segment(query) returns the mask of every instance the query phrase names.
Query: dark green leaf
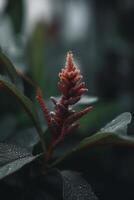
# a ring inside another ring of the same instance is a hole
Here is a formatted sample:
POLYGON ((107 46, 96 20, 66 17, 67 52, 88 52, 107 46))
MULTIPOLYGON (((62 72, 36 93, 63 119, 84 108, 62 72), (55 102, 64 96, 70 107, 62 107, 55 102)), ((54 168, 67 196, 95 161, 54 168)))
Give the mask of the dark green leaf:
MULTIPOLYGON (((42 152, 42 148, 39 136, 37 135, 36 130, 32 127, 28 127, 30 128, 25 128, 19 131, 16 131, 16 132, 13 136, 10 141, 13 143, 18 144, 16 145, 21 145, 27 148, 32 149, 33 149, 34 146, 34 149, 36 145, 38 147, 37 150, 39 147, 39 151, 34 151, 36 155, 37 153, 38 152, 42 152)), ((47 146, 46 136, 45 138, 46 132, 46 130, 44 136, 43 134, 44 140, 47 146)), ((48 129, 46 128, 48 127, 44 127, 44 130, 48 129)))
POLYGON ((29 152, 25 149, 12 144, 0 143, 0 179, 1 179, 13 173, 18 170, 25 165, 31 162, 37 158, 39 156, 34 156, 29 152))
POLYGON ((123 137, 127 132, 127 127, 130 122, 131 122, 131 117, 132 119, 131 113, 127 112, 125 112, 117 117, 100 130, 99 132, 89 137, 88 137, 81 141, 78 148, 83 148, 89 145, 89 146, 93 144, 106 142, 111 143, 126 143, 127 145, 132 144, 134 145, 134 141, 132 137, 123 137), (128 139, 129 138, 131 139, 128 139))
POLYGON ((134 146, 134 139, 133 137, 117 135, 114 133, 107 133, 99 132, 101 133, 97 133, 89 137, 88 137, 81 141, 79 145, 75 150, 76 151, 84 149, 98 145, 117 145, 130 146, 134 146))
POLYGON ((117 133, 122 135, 126 135, 127 133, 127 125, 131 123, 132 115, 130 114, 132 113, 126 112, 122 114, 117 117, 113 120, 100 130, 102 132, 106 132, 117 133))
MULTIPOLYGON (((34 126, 35 124, 36 130, 37 130, 39 135, 42 140, 40 141, 44 141, 44 139, 42 137, 42 130, 39 124, 39 123, 36 111, 34 107, 34 105, 31 100, 22 93, 14 84, 10 82, 4 77, 0 75, 0 85, 1 83, 4 87, 5 88, 14 95, 21 104, 33 122, 34 126)), ((45 151, 45 147, 44 145, 44 149, 45 151)))
POLYGON ((83 200, 98 200, 98 199, 94 193, 91 187, 87 182, 79 173, 71 171, 65 171, 61 172, 63 180, 63 200, 78 200, 76 199, 83 200))
POLYGON ((88 130, 92 130, 92 132, 100 129, 101 126, 107 124, 105 123, 110 121, 116 116, 120 113, 122 113, 127 109, 123 104, 115 102, 104 102, 100 101, 95 105, 91 111, 92 112, 87 113, 84 117, 80 119, 80 128, 79 128, 81 136, 83 137, 87 137, 89 136, 89 132, 86 131, 88 130))
MULTIPOLYGON (((44 53, 46 39, 44 25, 43 23, 39 23, 35 28, 35 29, 32 34, 31 38, 29 42, 28 51, 29 55, 28 56, 28 60, 30 68, 30 72, 32 76, 32 78, 37 85, 41 87, 42 91, 45 87, 45 91, 47 88, 46 83, 48 83, 47 79, 48 73, 47 73, 44 60, 45 56, 45 51, 44 53)), ((49 92, 48 90, 47 93, 49 92)))
POLYGON ((32 156, 31 152, 28 152, 27 149, 22 148, 18 146, 11 144, 4 143, 0 143, 0 167, 17 159, 20 159, 28 156, 32 156))
MULTIPOLYGON (((21 145, 26 148, 30 149, 34 148, 32 147, 39 142, 39 136, 38 136, 34 127, 30 127, 32 128, 25 128, 21 130, 16 131, 16 132, 12 137, 10 141, 13 143, 18 144, 16 145, 21 145)), ((41 146, 40 144, 41 152, 42 150, 41 146)))
POLYGON ((116 118, 111 122, 99 131, 91 136, 87 137, 80 142, 77 146, 67 152, 61 157, 54 162, 51 166, 52 166, 58 163, 63 160, 68 156, 77 151, 92 147, 100 145, 118 145, 129 146, 133 146, 134 148, 134 137, 129 137, 131 136, 124 135, 124 129, 125 131, 127 130, 127 126, 131 121, 131 114, 127 112, 122 114, 116 118))
POLYGON ((62 156, 55 161, 49 166, 52 167, 59 163, 65 159, 72 154, 84 149, 91 148, 89 147, 94 147, 102 145, 112 145, 125 146, 134 147, 134 137, 127 136, 123 136, 112 133, 104 133, 100 132, 93 135, 82 140, 79 144, 79 145, 68 151, 62 156))
POLYGON ((2 68, 6 71, 13 82, 14 84, 18 85, 19 81, 18 75, 16 70, 13 64, 10 59, 6 56, 4 52, 0 49, 0 64, 2 68))
POLYGON ((25 165, 31 162, 37 158, 37 156, 29 156, 27 157, 26 157, 19 159, 7 164, 8 165, 5 165, 1 167, 0 168, 0 179, 2 179, 7 176, 15 172, 21 168, 25 165))
POLYGON ((8 0, 5 11, 9 16, 12 22, 15 33, 17 34, 21 32, 23 17, 23 0, 8 0))
POLYGON ((5 116, 1 116, 0 121, 0 140, 1 142, 4 141, 8 140, 9 137, 10 139, 10 137, 15 130, 16 129, 17 121, 16 116, 12 114, 9 114, 5 116), (8 123, 8 127, 7 125, 8 123))

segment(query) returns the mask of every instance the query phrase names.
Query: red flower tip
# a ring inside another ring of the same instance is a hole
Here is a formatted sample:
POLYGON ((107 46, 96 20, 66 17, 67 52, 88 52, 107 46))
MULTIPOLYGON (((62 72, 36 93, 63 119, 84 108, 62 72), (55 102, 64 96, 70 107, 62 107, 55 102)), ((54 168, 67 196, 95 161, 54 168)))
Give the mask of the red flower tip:
POLYGON ((64 67, 66 67, 69 72, 70 70, 70 72, 75 70, 75 68, 73 58, 73 54, 70 50, 67 54, 66 59, 66 66, 64 67))
POLYGON ((38 99, 42 98, 42 92, 40 88, 37 88, 36 93, 36 98, 38 99))
MULTIPOLYGON (((81 82, 82 77, 83 78, 80 72, 80 71, 75 64, 73 59, 73 55, 72 52, 69 51, 67 54, 66 60, 66 64, 64 70, 63 68, 59 74, 60 82, 59 80, 58 86, 60 90, 66 99, 67 100, 71 97, 81 97, 87 90, 87 89, 84 82, 81 82)), ((76 103, 74 100, 74 104, 76 103)), ((72 103, 71 104, 72 106, 72 103)))

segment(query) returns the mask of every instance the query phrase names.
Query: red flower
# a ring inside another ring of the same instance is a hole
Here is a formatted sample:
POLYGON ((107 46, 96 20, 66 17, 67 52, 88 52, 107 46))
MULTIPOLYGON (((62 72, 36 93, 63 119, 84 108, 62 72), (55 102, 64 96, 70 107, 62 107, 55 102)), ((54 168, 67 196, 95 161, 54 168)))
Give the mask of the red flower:
POLYGON ((54 111, 49 113, 44 101, 43 100, 42 95, 40 90, 37 91, 37 97, 36 97, 41 107, 44 114, 45 119, 52 133, 52 140, 50 145, 48 149, 47 158, 48 160, 55 146, 56 145, 63 140, 65 136, 69 134, 75 129, 79 126, 78 119, 90 111, 92 107, 88 107, 83 110, 79 112, 74 112, 76 111, 72 110, 71 106, 77 103, 80 99, 83 94, 88 90, 86 87, 84 82, 81 82, 82 76, 79 69, 77 67, 74 63, 73 59, 73 55, 70 51, 67 53, 65 69, 64 67, 59 74, 59 79, 58 87, 62 94, 61 98, 57 101, 54 97, 51 97, 52 102, 53 102, 55 107, 54 111))

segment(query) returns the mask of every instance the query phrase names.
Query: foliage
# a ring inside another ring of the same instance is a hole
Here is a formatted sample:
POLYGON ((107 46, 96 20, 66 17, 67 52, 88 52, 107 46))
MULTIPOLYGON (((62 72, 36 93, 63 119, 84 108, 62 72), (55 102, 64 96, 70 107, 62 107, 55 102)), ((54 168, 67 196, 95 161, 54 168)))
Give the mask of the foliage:
MULTIPOLYGON (((38 177, 41 182, 45 181, 51 185, 55 184, 54 179, 58 173, 58 181, 62 186, 63 196, 62 198, 66 200, 81 199, 97 199, 90 186, 79 174, 69 171, 53 171, 53 167, 55 166, 65 159, 70 155, 89 148, 97 146, 111 145, 134 146, 134 138, 127 135, 127 127, 131 120, 131 113, 125 112, 117 117, 111 122, 97 132, 83 139, 72 148, 63 153, 63 155, 59 157, 58 156, 54 157, 53 153, 56 147, 66 139, 68 135, 71 135, 75 132, 79 125, 78 120, 91 110, 91 106, 77 112, 73 110, 75 105, 79 101, 81 97, 87 90, 84 82, 81 82, 82 77, 79 70, 78 70, 73 61, 73 56, 70 51, 67 55, 66 67, 59 73, 59 88, 62 94, 60 99, 50 98, 54 104, 54 112, 49 112, 45 103, 40 89, 37 90, 37 99, 43 112, 45 120, 47 121, 49 132, 47 129, 44 133, 34 104, 23 92, 18 86, 20 77, 19 77, 17 72, 10 60, 2 51, 0 57, 2 63, 5 71, 7 71, 6 75, 0 75, 0 86, 3 91, 5 89, 11 93, 23 107, 33 123, 33 124, 36 129, 40 139, 40 143, 37 139, 31 137, 30 140, 34 139, 33 145, 23 147, 13 144, 9 141, 3 142, 0 143, 0 179, 2 180, 13 173, 17 173, 25 167, 29 166, 31 171, 33 170, 34 163, 39 163, 43 168, 41 171, 41 166, 37 171, 42 177, 38 177), (34 150, 36 145, 42 146, 42 150, 40 154, 36 153, 34 156, 35 151, 34 150), (46 138, 46 134, 51 134, 50 143, 46 147, 46 142, 44 138, 46 138), (46 174, 46 180, 44 180, 44 173, 46 174), (51 175, 51 179, 47 179, 51 175), (81 188, 78 193, 79 186, 81 188)), ((37 173, 33 178, 33 184, 35 184, 37 178, 37 173)), ((89 103, 94 100, 89 98, 89 103)), ((12 141, 17 143, 17 139, 12 141)), ((29 173, 29 178, 32 178, 29 173)), ((87 102, 87 96, 86 98, 86 104, 87 102)), ((96 98, 94 98, 95 102, 96 98)))

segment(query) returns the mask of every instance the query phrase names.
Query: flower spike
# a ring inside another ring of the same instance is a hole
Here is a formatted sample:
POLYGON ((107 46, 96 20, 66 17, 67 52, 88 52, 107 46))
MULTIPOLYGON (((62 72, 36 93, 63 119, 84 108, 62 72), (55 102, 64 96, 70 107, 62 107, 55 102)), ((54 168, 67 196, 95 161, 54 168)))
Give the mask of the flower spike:
POLYGON ((44 116, 50 129, 52 133, 52 139, 50 144, 49 145, 48 150, 46 156, 46 160, 50 159, 53 152, 55 146, 63 140, 64 140, 65 136, 69 134, 76 129, 79 125, 78 120, 92 109, 92 107, 88 107, 82 110, 83 111, 76 112, 72 109, 72 105, 76 104, 81 98, 81 97, 84 93, 88 91, 83 81, 81 81, 83 77, 80 71, 74 62, 73 55, 71 51, 67 52, 65 68, 61 69, 61 70, 59 74, 59 78, 58 87, 62 95, 61 96, 59 100, 58 100, 53 97, 51 97, 51 99, 54 105, 54 111, 49 113, 49 112, 44 101, 43 100, 42 95, 40 89, 37 90, 37 95, 36 97, 44 114, 44 116))

